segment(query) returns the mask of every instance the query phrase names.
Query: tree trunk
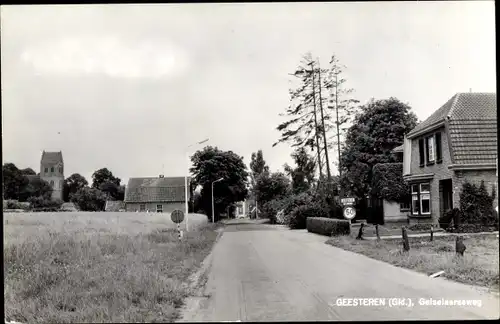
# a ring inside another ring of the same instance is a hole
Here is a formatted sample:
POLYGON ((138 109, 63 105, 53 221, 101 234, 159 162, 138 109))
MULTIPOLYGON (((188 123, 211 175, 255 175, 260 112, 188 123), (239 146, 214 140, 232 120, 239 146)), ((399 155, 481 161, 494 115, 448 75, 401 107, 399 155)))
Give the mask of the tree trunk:
POLYGON ((321 152, 319 143, 318 124, 317 115, 316 94, 315 84, 314 69, 314 62, 311 62, 312 72, 312 79, 313 101, 314 113, 315 131, 316 143, 318 159, 319 175, 319 179, 323 178, 322 166, 321 161, 321 152))

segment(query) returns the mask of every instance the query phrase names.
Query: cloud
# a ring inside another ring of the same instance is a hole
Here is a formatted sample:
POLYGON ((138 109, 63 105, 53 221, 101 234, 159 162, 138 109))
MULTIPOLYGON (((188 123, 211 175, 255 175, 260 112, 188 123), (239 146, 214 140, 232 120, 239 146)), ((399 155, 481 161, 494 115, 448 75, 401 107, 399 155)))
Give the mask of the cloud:
POLYGON ((38 74, 78 75, 101 74, 118 78, 157 78, 178 75, 187 68, 187 57, 183 50, 173 44, 163 40, 155 41, 150 40, 146 41, 134 42, 127 44, 121 38, 109 37, 94 37, 64 38, 30 47, 24 51, 21 57, 24 62, 32 66, 38 74))

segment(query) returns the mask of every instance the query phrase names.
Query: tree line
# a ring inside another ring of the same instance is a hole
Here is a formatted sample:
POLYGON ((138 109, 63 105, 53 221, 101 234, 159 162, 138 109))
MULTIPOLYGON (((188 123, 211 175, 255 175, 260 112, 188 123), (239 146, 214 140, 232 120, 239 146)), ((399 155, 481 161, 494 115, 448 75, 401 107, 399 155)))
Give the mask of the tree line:
POLYGON ((48 182, 41 179, 37 173, 31 168, 19 169, 12 163, 5 163, 3 166, 3 184, 4 200, 15 200, 21 202, 29 202, 32 208, 49 209, 59 209, 63 202, 73 202, 81 211, 97 211, 104 210, 106 201, 109 200, 124 200, 125 186, 121 184, 121 180, 113 175, 113 173, 106 168, 102 168, 94 172, 92 176, 92 184, 90 187, 87 179, 78 173, 73 174, 64 180, 63 185, 63 200, 52 199, 52 195, 53 189, 48 182))

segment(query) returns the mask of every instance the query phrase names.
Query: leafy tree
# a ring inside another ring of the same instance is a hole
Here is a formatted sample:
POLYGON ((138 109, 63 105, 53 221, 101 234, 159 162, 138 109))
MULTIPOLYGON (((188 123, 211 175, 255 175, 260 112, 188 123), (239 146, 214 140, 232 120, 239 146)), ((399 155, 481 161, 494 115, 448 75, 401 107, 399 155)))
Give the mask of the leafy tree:
POLYGON ((29 182, 27 177, 23 175, 21 171, 12 163, 5 163, 2 168, 3 178, 3 194, 5 199, 19 200, 19 195, 21 191, 29 182))
POLYGON ((362 112, 355 117, 353 124, 349 129, 346 136, 345 148, 342 153, 341 158, 342 174, 341 183, 343 188, 350 194, 363 199, 371 190, 372 174, 372 167, 378 163, 392 163, 397 162, 392 150, 403 143, 404 135, 416 126, 417 122, 417 118, 408 105, 403 103, 394 97, 386 100, 372 100, 361 108, 362 112))
POLYGON ((36 172, 31 168, 27 168, 20 170, 23 175, 36 175, 36 172))
POLYGON ((236 202, 244 200, 247 197, 248 191, 247 187, 248 183, 248 175, 247 168, 243 161, 243 158, 231 151, 223 151, 215 147, 208 146, 201 150, 196 152, 191 158, 193 166, 190 170, 193 175, 193 182, 202 186, 201 194, 203 203, 203 207, 211 220, 212 212, 211 188, 214 181, 223 178, 223 180, 214 184, 214 196, 216 213, 215 214, 215 220, 218 220, 220 211, 225 211, 227 207, 236 202))
POLYGON ((280 172, 270 174, 266 173, 261 174, 256 180, 256 184, 255 188, 256 198, 263 204, 269 202, 274 199, 280 199, 285 197, 290 194, 290 181, 285 174, 280 172))
POLYGON ((93 173, 92 178, 93 182, 92 184, 92 188, 98 188, 103 184, 107 182, 111 182, 117 185, 118 187, 120 184, 121 180, 113 175, 111 171, 110 171, 106 168, 101 168, 93 173))
POLYGON ((252 153, 250 165, 251 175, 250 173, 251 179, 251 186, 253 187, 255 184, 255 179, 264 172, 269 172, 269 168, 266 164, 265 159, 264 161, 262 150, 258 150, 258 152, 256 153, 252 153))
POLYGON ((402 202, 408 198, 410 190, 409 186, 403 179, 403 163, 387 163, 385 164, 378 164, 373 167, 372 184, 372 195, 378 198, 396 202, 402 202))
POLYGON ((121 180, 113 175, 111 171, 110 172, 107 168, 103 168, 96 171, 92 176, 93 182, 92 187, 100 190, 107 195, 108 200, 124 200, 124 192, 125 190, 123 186, 120 186, 121 180))
POLYGON ((53 190, 49 183, 45 181, 38 177, 33 177, 28 179, 28 183, 20 190, 19 197, 19 201, 26 202, 24 201, 29 201, 30 198, 40 198, 43 200, 51 200, 51 197, 53 190))
POLYGON ((116 200, 120 201, 124 200, 124 196, 125 188, 126 187, 118 185, 114 182, 108 181, 103 183, 99 186, 99 190, 100 190, 106 194, 109 200, 116 200))
POLYGON ((76 193, 71 196, 71 202, 75 203, 79 208, 80 210, 85 211, 100 211, 104 210, 106 201, 107 199, 107 195, 101 191, 95 188, 84 187, 79 189, 76 193))
POLYGON ((313 187, 315 175, 315 170, 316 164, 314 158, 310 156, 307 152, 304 147, 301 147, 296 149, 292 156, 296 165, 295 169, 285 163, 285 170, 292 180, 292 189, 294 193, 298 193, 302 192, 307 191, 313 187))
POLYGON ((63 201, 68 202, 73 194, 75 194, 78 190, 87 186, 88 186, 88 183, 86 179, 81 175, 77 173, 75 173, 70 176, 64 180, 63 195, 63 201))

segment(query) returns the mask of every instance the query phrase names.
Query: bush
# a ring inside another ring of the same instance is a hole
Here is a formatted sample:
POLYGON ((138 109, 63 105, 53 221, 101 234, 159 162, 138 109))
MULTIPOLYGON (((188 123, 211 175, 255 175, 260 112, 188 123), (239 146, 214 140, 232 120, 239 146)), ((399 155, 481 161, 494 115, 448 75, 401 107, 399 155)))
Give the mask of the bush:
POLYGON ((421 223, 419 224, 415 224, 408 227, 409 230, 412 231, 430 231, 432 224, 428 223, 421 223))
POLYGON ((63 201, 59 199, 55 199, 53 200, 45 198, 45 197, 40 196, 38 197, 30 197, 28 200, 30 204, 30 206, 33 210, 48 211, 58 211, 61 207, 63 203, 63 201))
POLYGON ((290 215, 289 227, 292 229, 306 229, 306 222, 307 218, 312 217, 317 217, 328 218, 328 209, 323 206, 324 205, 318 204, 312 204, 308 205, 304 205, 294 208, 290 215))
POLYGON ((497 231, 498 229, 498 224, 496 225, 491 226, 480 224, 462 224, 458 226, 449 227, 446 232, 455 233, 473 233, 488 232, 497 231))
POLYGON ((335 235, 350 235, 350 224, 348 220, 343 220, 328 218, 314 217, 310 217, 306 219, 306 224, 308 232, 316 233, 318 234, 330 236, 335 235))
POLYGON ((26 204, 15 200, 6 200, 4 204, 4 209, 21 209, 26 210, 27 208, 26 204))
POLYGON ((498 218, 494 209, 493 202, 495 193, 490 196, 485 188, 484 181, 482 181, 479 187, 470 183, 465 183, 460 194, 460 209, 462 213, 462 222, 465 224, 471 224, 494 225, 498 222, 498 218))

